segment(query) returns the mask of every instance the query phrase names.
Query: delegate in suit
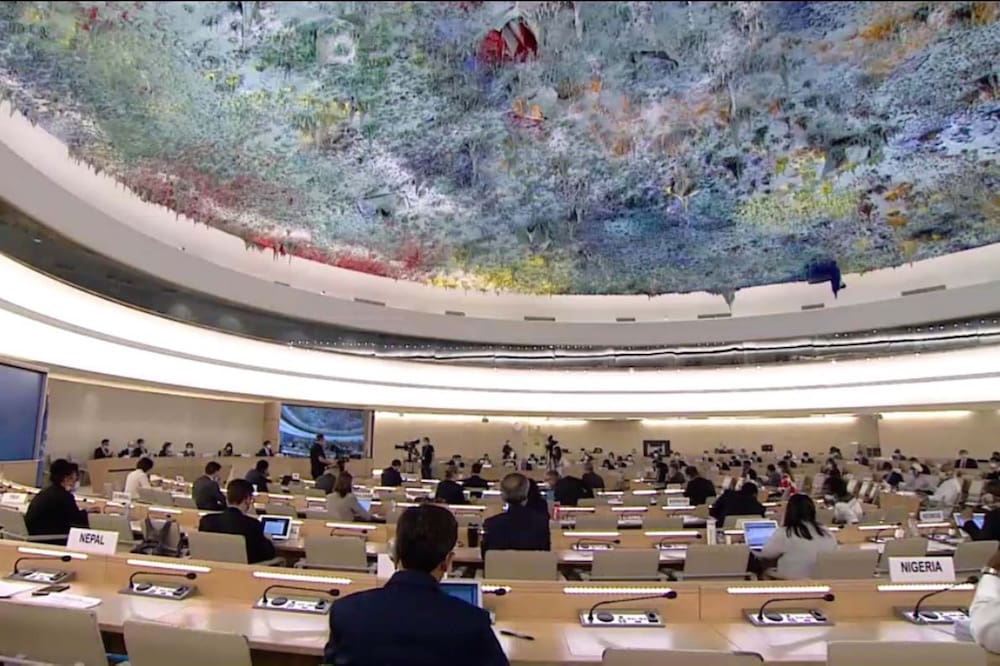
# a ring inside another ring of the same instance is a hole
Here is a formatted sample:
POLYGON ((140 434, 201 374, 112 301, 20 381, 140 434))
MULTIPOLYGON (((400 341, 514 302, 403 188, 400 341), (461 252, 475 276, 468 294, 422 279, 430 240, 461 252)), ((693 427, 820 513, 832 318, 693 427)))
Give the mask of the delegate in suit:
POLYGON ((251 564, 275 558, 275 547, 264 534, 263 526, 259 521, 246 514, 251 510, 253 499, 253 485, 244 479, 233 479, 227 487, 227 507, 224 512, 205 515, 200 520, 199 531, 206 532, 242 535, 246 543, 247 562, 251 564))
POLYGON ((508 507, 506 512, 490 517, 484 521, 481 549, 484 558, 487 550, 537 550, 548 551, 551 547, 549 523, 547 514, 527 507, 530 487, 528 478, 519 473, 510 473, 501 482, 501 494, 508 507))

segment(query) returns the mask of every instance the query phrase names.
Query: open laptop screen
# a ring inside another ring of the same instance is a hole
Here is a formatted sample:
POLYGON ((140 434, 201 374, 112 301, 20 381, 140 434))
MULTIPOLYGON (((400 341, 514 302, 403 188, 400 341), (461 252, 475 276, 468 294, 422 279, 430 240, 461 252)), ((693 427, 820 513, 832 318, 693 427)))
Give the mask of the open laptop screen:
POLYGON ((462 600, 477 607, 482 607, 482 593, 479 581, 450 580, 446 579, 441 581, 441 588, 446 594, 462 600))
POLYGON ((263 526, 265 535, 269 537, 273 540, 283 540, 288 538, 291 526, 291 518, 283 516, 275 516, 265 515, 260 519, 263 526))
POLYGON ((749 548, 754 549, 761 549, 777 528, 776 521, 763 521, 747 521, 743 523, 744 540, 749 548))

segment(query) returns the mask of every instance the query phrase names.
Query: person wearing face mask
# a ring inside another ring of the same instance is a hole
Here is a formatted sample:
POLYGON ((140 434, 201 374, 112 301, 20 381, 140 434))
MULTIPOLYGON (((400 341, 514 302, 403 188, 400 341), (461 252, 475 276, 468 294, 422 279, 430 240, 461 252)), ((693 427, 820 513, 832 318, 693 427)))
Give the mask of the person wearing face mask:
POLYGON ((911 465, 910 478, 907 484, 908 490, 927 494, 931 494, 937 486, 938 480, 931 473, 930 468, 918 461, 914 460, 911 465))
POLYGON ((195 480, 192 486, 192 497, 199 510, 221 511, 226 508, 226 499, 220 488, 220 473, 222 468, 219 463, 213 461, 206 464, 204 471, 204 475, 195 480))
POLYGON ((978 469, 979 465, 976 459, 970 457, 968 451, 964 449, 959 451, 959 456, 954 465, 955 469, 978 469))
MULTIPOLYGON (((65 545, 70 529, 74 527, 81 528, 89 528, 88 512, 78 508, 73 493, 78 485, 79 466, 64 459, 57 459, 50 466, 50 485, 35 496, 30 503, 24 518, 29 535, 36 536, 52 536, 52 539, 38 540, 43 543, 65 545)), ((93 507, 89 512, 99 511, 98 507, 93 507)))
POLYGON ((196 457, 196 454, 193 442, 187 442, 184 449, 183 453, 183 457, 196 457))
POLYGON ((110 439, 101 439, 100 446, 95 449, 93 459, 101 459, 114 457, 114 455, 111 451, 110 444, 110 439))
POLYGON ((245 538, 247 561, 250 564, 267 561, 275 558, 275 549, 273 544, 264 533, 262 523, 249 515, 253 501, 253 485, 244 479, 233 479, 227 487, 227 508, 219 513, 211 513, 202 517, 199 523, 199 531, 204 532, 240 535, 245 538))

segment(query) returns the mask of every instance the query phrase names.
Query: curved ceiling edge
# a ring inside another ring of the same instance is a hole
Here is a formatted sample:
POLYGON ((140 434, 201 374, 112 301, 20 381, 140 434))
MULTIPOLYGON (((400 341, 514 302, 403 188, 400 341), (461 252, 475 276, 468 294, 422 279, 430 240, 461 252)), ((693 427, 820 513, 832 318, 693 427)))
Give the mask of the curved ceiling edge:
POLYGON ((995 402, 1000 366, 1000 347, 831 364, 802 364, 763 369, 679 370, 664 372, 548 372, 437 367, 420 369, 400 362, 352 358, 243 339, 161 319, 86 294, 0 258, 0 284, 18 286, 0 294, 10 304, 0 309, 0 354, 50 366, 156 384, 270 398, 355 405, 387 409, 558 415, 624 416, 876 410, 890 408, 995 402))
POLYGON ((0 195, 62 234, 98 252, 188 288, 295 317, 396 334, 507 344, 649 345, 752 340, 879 328, 936 319, 959 318, 1000 310, 1000 246, 991 246, 860 276, 845 276, 849 286, 835 301, 827 285, 788 284, 741 290, 731 312, 720 297, 706 294, 667 295, 654 298, 627 296, 539 296, 464 294, 376 277, 296 259, 275 261, 245 249, 241 240, 213 229, 178 222, 171 212, 142 202, 109 179, 71 161, 61 143, 16 115, 0 119, 0 195), (525 321, 525 317, 547 319, 557 321, 525 321), (445 316, 447 309, 466 316, 445 316), (155 230, 156 238, 139 229, 155 230))

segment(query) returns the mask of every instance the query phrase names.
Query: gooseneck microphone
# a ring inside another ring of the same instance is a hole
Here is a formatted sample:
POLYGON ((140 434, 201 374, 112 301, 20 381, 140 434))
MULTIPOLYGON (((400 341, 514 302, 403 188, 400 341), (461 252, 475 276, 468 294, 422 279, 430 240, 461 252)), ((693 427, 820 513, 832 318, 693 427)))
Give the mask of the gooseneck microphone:
POLYGON ((589 545, 616 545, 621 543, 621 540, 617 538, 613 539, 585 538, 581 538, 573 543, 573 548, 580 548, 589 545))
POLYGON ((757 616, 758 621, 763 621, 765 609, 772 603, 785 601, 790 602, 815 601, 834 602, 836 597, 833 593, 827 593, 820 596, 799 597, 791 598, 772 598, 765 601, 760 607, 757 616))
POLYGON ((979 580, 977 576, 971 576, 965 580, 946 586, 938 590, 933 591, 922 596, 917 601, 912 612, 914 622, 921 623, 923 619, 920 613, 921 607, 926 600, 937 595, 950 591, 961 585, 970 584, 976 584, 979 580))
POLYGON ((596 609, 602 606, 607 605, 637 601, 657 599, 664 598, 669 599, 673 599, 677 597, 677 592, 672 590, 663 593, 652 595, 647 595, 618 599, 603 600, 595 604, 589 609, 587 617, 591 623, 594 619, 594 614, 596 609))
POLYGON ((261 597, 265 604, 268 603, 267 594, 272 590, 277 589, 301 591, 310 593, 314 595, 326 595, 332 597, 338 597, 340 594, 340 590, 336 588, 332 588, 325 590, 319 590, 312 588, 276 584, 268 587, 262 592, 261 597))
POLYGON ((169 577, 184 578, 188 580, 195 580, 197 576, 196 572, 178 573, 159 572, 149 571, 143 571, 139 570, 131 574, 128 581, 130 589, 134 589, 136 587, 135 578, 140 575, 152 577, 152 578, 169 577))
POLYGON ((70 562, 73 558, 69 555, 63 555, 61 556, 47 556, 23 557, 16 559, 13 566, 13 574, 18 574, 22 573, 19 567, 19 563, 26 561, 50 561, 54 560, 66 563, 70 562))
MULTIPOLYGON (((662 550, 666 544, 673 544, 677 542, 673 541, 679 537, 667 536, 660 539, 657 544, 657 549, 662 550)), ((699 533, 695 533, 694 536, 697 539, 701 539, 703 536, 699 533)), ((688 538, 686 534, 684 538, 688 538)))
POLYGON ((482 590, 482 594, 489 594, 497 596, 504 596, 508 593, 508 589, 503 587, 499 587, 491 590, 482 590))

